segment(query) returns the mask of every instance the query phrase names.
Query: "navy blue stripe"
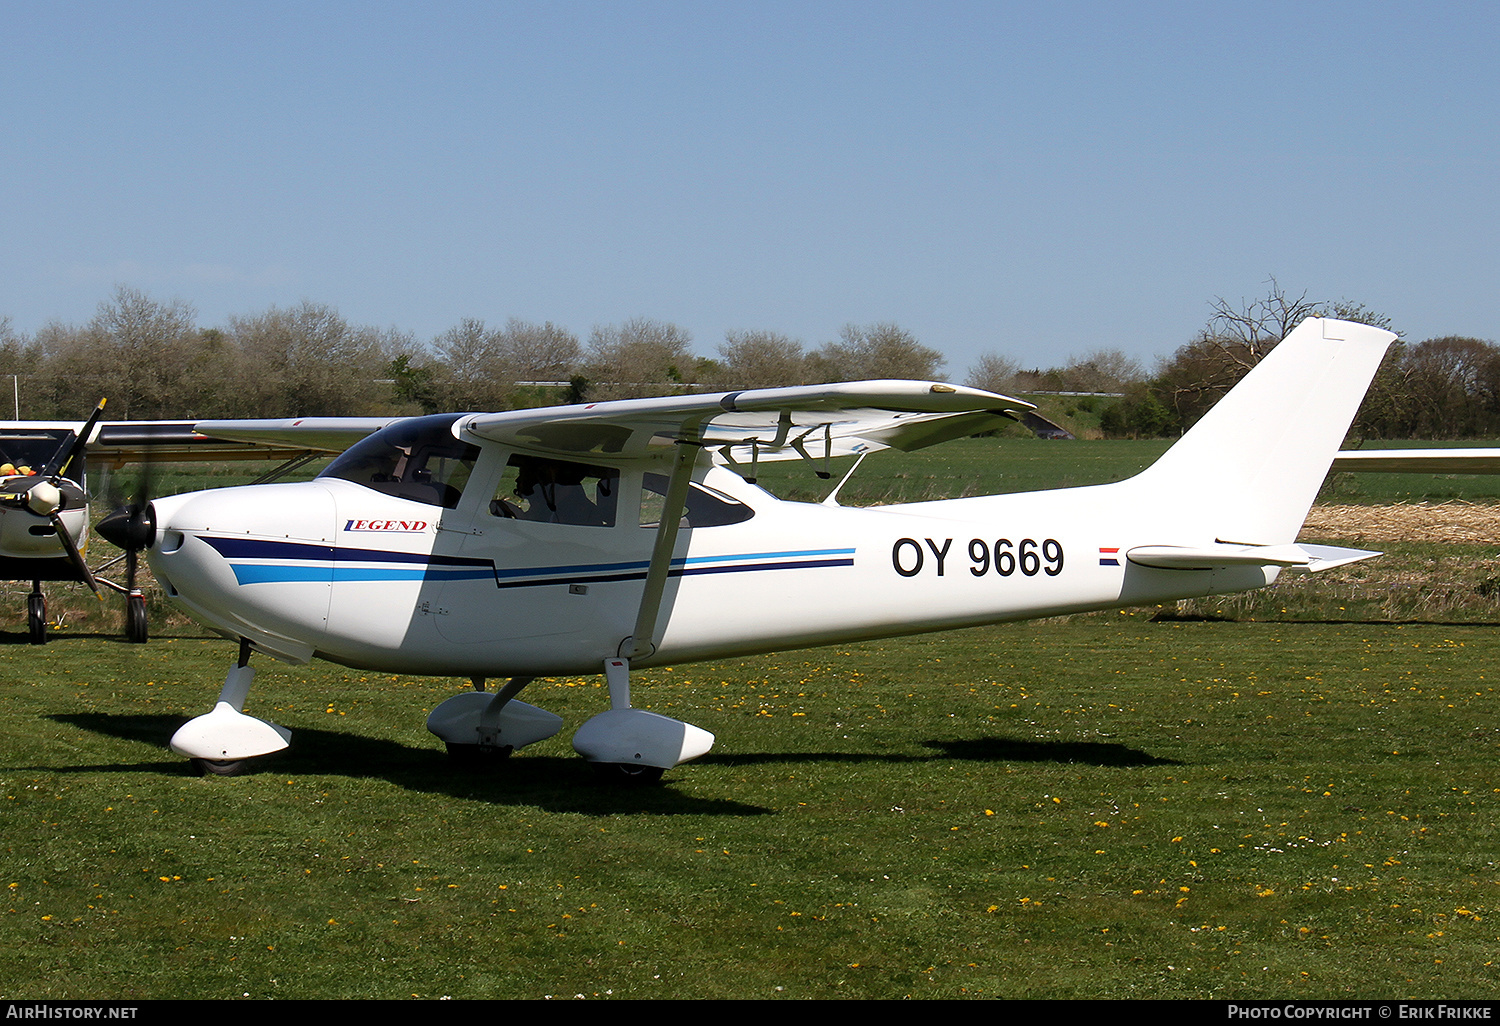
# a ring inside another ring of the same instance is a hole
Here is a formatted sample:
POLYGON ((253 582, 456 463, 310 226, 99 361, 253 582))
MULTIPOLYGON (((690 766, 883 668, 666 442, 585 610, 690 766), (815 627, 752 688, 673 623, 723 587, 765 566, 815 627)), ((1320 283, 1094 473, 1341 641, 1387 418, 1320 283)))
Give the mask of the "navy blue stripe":
MULTIPOLYGON (((735 564, 706 567, 675 567, 669 571, 669 577, 675 577, 770 570, 853 566, 854 559, 827 559, 820 560, 735 564)), ((498 581, 498 587, 504 589, 559 584, 576 584, 644 580, 647 575, 644 571, 560 577, 536 578, 520 581, 498 581)))
POLYGON ((384 562, 430 564, 446 566, 467 566, 494 569, 493 560, 435 554, 412 553, 388 550, 341 548, 318 544, 250 539, 200 536, 226 558, 321 560, 347 562, 384 562))

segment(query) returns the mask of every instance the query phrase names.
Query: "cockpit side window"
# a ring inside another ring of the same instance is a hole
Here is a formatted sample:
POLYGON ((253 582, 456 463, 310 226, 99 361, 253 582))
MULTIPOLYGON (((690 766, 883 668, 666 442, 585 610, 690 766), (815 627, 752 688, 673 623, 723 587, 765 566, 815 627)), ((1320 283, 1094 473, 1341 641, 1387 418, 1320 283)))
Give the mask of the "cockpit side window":
POLYGON ((492 515, 503 518, 581 526, 609 527, 615 524, 619 479, 618 469, 518 454, 511 457, 489 508, 492 515))
POLYGON ((399 421, 373 434, 349 449, 320 474, 319 478, 340 478, 401 498, 451 509, 456 507, 480 452, 478 447, 455 438, 451 430, 457 415, 440 415, 399 421))
MULTIPOLYGON (((681 527, 704 528, 744 522, 754 516, 754 509, 716 490, 695 482, 689 488, 681 521, 681 527)), ((640 523, 643 527, 656 527, 660 520, 669 483, 667 476, 648 473, 643 477, 640 523)))

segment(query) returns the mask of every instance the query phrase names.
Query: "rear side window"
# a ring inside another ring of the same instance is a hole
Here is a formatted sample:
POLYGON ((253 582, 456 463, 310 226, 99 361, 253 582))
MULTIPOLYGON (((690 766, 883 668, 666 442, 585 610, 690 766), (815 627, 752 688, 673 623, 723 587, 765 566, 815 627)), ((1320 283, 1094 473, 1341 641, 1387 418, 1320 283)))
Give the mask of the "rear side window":
MULTIPOLYGON (((681 521, 681 527, 701 528, 740 523, 754 516, 754 509, 723 493, 694 482, 689 488, 681 521)), ((665 475, 647 473, 643 478, 640 524, 644 527, 655 527, 659 524, 669 483, 665 475)))

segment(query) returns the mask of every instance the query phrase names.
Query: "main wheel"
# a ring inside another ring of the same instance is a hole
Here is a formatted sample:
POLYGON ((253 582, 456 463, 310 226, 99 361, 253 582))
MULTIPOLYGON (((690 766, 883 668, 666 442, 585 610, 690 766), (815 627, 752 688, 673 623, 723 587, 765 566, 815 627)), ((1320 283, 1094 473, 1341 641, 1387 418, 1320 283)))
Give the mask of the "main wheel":
POLYGON ((241 775, 248 771, 252 764, 252 760, 237 760, 231 761, 199 759, 191 759, 191 765, 197 775, 234 776, 241 775))
POLYGON ((46 630, 47 606, 45 596, 34 593, 28 596, 28 626, 30 643, 39 645, 45 643, 47 639, 46 630))
POLYGON ((127 596, 126 613, 126 639, 132 643, 145 643, 148 639, 148 621, 144 596, 140 594, 133 593, 127 596))
POLYGON ((513 747, 508 745, 499 747, 471 744, 446 742, 447 753, 451 763, 463 769, 480 771, 490 768, 506 761, 512 753, 513 747))
POLYGON ((659 782, 665 770, 660 767, 631 764, 607 763, 592 763, 597 778, 603 783, 628 786, 640 786, 659 782))

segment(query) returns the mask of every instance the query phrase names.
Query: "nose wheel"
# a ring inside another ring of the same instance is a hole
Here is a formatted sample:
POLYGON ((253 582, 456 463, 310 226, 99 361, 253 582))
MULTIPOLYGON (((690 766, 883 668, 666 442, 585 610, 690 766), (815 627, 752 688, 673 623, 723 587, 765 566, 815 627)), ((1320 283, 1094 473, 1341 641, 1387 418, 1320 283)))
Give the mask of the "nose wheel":
POLYGON ((144 595, 137 589, 127 594, 125 631, 127 640, 131 643, 145 643, 148 639, 148 622, 144 595))
POLYGON ((29 640, 31 644, 39 645, 45 643, 47 639, 46 629, 47 621, 47 602, 40 589, 40 582, 34 582, 33 592, 28 596, 27 613, 29 640))
POLYGON ((201 774, 226 776, 244 772, 259 757, 282 751, 288 747, 291 730, 242 713, 255 670, 249 665, 251 646, 248 640, 241 639, 238 662, 228 673, 218 701, 213 710, 190 721, 179 728, 170 741, 171 750, 190 758, 193 769, 201 774))

